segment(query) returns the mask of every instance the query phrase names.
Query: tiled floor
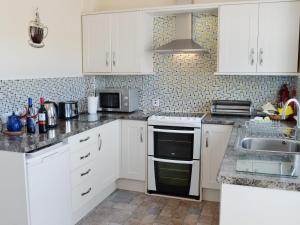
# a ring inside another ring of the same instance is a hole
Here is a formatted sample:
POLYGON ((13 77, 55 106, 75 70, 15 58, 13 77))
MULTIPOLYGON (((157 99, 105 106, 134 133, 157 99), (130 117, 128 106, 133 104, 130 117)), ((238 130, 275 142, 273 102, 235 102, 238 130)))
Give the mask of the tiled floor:
POLYGON ((200 203, 200 202, 185 201, 181 200, 146 195, 142 193, 120 190, 118 190, 111 195, 105 200, 94 210, 87 216, 80 221, 77 225, 219 225, 219 204, 217 203, 204 201, 200 203))

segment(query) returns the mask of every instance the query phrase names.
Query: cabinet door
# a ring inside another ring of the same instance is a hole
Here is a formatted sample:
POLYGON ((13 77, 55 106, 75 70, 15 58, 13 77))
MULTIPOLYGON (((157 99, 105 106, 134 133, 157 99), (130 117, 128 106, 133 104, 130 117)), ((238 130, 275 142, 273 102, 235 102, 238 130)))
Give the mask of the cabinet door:
POLYGON ((260 4, 259 9, 259 25, 258 62, 258 72, 275 72, 290 73, 297 72, 298 66, 299 38, 300 7, 300 1, 296 2, 289 2, 267 3, 260 4))
POLYGON ((111 72, 111 14, 99 14, 97 15, 90 15, 82 17, 83 40, 83 72, 86 73, 107 72, 111 72))
POLYGON ((258 19, 258 4, 244 4, 240 5, 231 5, 221 6, 219 10, 219 56, 218 60, 219 64, 219 72, 256 72, 257 52, 258 19))
POLYGON ((129 12, 127 13, 118 13, 112 14, 112 72, 119 72, 123 73, 130 72, 139 72, 138 58, 138 34, 137 36, 138 28, 138 18, 139 12, 129 12))
POLYGON ((218 172, 226 150, 230 136, 231 136, 232 126, 224 125, 203 125, 202 150, 202 187, 212 189, 220 189, 220 184, 216 182, 218 172))
POLYGON ((147 134, 146 136, 147 128, 147 123, 143 121, 122 121, 122 134, 121 165, 121 176, 122 178, 145 181, 145 164, 146 160, 147 134))
POLYGON ((96 159, 96 174, 95 179, 97 190, 99 193, 106 187, 111 184, 118 179, 119 165, 119 158, 120 136, 120 130, 119 121, 114 121, 101 126, 100 125, 99 132, 99 153, 96 159))

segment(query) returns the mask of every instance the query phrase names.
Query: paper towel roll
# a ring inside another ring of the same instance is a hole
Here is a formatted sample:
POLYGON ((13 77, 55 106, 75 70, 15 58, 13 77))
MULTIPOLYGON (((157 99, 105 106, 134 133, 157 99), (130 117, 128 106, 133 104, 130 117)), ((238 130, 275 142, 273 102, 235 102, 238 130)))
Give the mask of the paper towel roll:
POLYGON ((97 113, 98 105, 99 100, 98 102, 99 97, 90 96, 89 98, 88 96, 88 113, 91 114, 95 114, 97 113))

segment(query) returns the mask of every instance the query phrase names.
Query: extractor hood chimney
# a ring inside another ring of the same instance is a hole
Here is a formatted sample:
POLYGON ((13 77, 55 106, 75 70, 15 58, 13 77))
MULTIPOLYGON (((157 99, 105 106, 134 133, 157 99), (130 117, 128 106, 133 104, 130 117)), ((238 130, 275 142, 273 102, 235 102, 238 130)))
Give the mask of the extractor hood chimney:
MULTIPOLYGON (((192 36, 192 14, 190 13, 185 13, 181 14, 177 14, 176 17, 176 35, 175 40, 172 41, 156 49, 155 48, 155 52, 167 54, 186 53, 194 53, 206 51, 205 49, 200 46, 200 45, 193 41, 192 36)), ((193 4, 193 0, 177 0, 177 4, 193 4)))

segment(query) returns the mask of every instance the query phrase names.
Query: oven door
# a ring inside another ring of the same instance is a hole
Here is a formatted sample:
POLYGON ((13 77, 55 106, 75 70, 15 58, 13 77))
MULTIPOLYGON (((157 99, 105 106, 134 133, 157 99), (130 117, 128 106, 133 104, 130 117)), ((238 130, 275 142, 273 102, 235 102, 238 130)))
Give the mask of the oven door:
POLYGON ((122 100, 120 92, 100 92, 99 95, 99 104, 100 110, 108 111, 112 111, 116 110, 116 111, 121 109, 122 104, 121 100, 122 100))
POLYGON ((188 161, 200 159, 201 145, 201 129, 199 128, 176 127, 162 126, 148 126, 148 155, 157 158, 163 159, 178 160, 188 161))
POLYGON ((156 193, 169 195, 173 195, 183 197, 188 197, 198 199, 200 199, 200 160, 185 161, 177 160, 173 160, 159 159, 152 156, 148 156, 148 193, 156 193))

